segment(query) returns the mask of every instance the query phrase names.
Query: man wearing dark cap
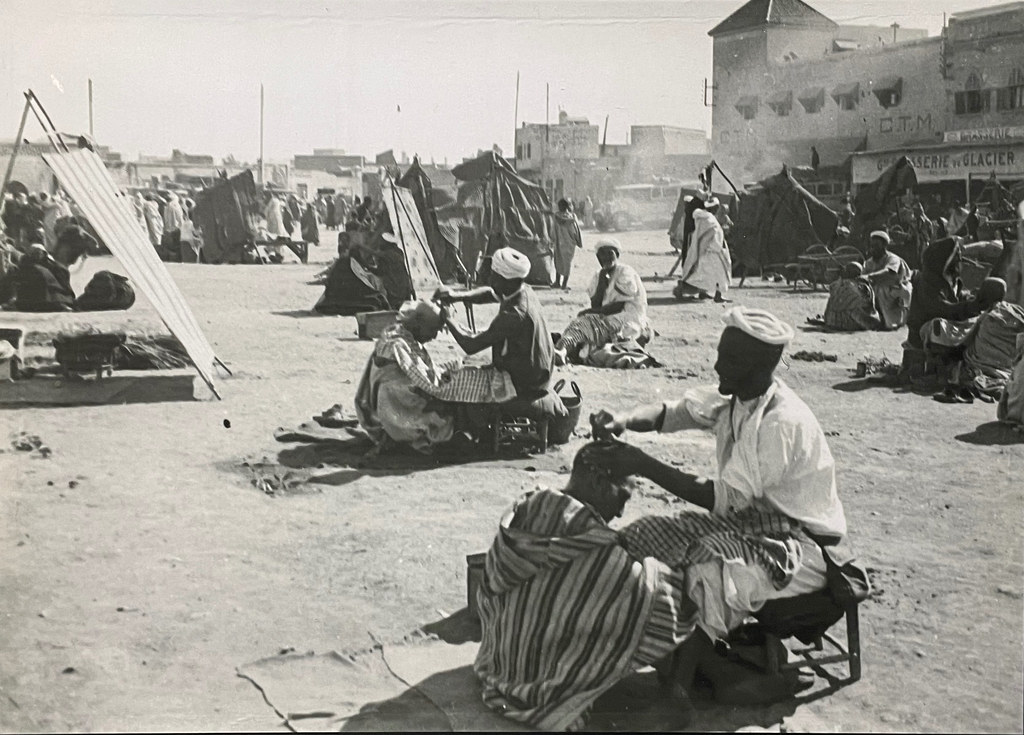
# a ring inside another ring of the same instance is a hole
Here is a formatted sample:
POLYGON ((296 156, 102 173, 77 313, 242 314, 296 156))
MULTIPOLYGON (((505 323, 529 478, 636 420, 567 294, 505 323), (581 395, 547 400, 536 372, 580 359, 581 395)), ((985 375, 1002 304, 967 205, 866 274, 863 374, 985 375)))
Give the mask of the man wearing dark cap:
MULTIPOLYGON (((711 428, 716 434, 718 473, 714 480, 700 479, 627 444, 615 442, 606 450, 608 464, 621 472, 646 477, 686 501, 706 508, 715 516, 735 519, 739 522, 778 523, 786 532, 765 534, 777 542, 774 567, 746 554, 714 553, 711 559, 686 566, 687 592, 700 609, 700 627, 706 635, 692 637, 691 656, 725 699, 742 697, 715 658, 709 658, 712 640, 726 636, 769 600, 815 592, 826 587, 826 565, 822 545, 837 545, 846 535, 846 519, 836 488, 834 462, 822 429, 806 404, 773 373, 794 330, 767 311, 736 307, 726 313, 715 366, 719 381, 717 392, 700 388, 687 392, 681 401, 650 405, 617 416, 603 410, 591 417, 596 438, 621 434, 624 430, 670 432, 693 428, 711 428)), ((654 545, 643 553, 660 558, 667 551, 654 545)))

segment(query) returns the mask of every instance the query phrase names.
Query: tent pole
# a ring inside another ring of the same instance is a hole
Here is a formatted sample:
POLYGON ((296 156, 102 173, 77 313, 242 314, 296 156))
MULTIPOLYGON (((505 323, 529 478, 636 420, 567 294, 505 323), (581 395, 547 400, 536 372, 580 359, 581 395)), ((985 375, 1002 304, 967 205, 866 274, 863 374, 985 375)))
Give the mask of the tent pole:
POLYGON ((29 102, 26 97, 26 103, 21 118, 11 157, 8 162, 0 191, 0 216, 4 212, 6 199, 3 195, 12 177, 14 165, 18 155, 21 145, 29 111, 29 102))
POLYGON ((67 153, 69 149, 45 109, 30 88, 26 94, 32 103, 33 112, 46 132, 58 153, 62 152, 67 153), (43 123, 42 118, 39 117, 40 113, 46 120, 46 124, 43 123), (55 136, 57 143, 52 142, 55 136))
POLYGON ((396 222, 398 226, 398 237, 401 242, 401 247, 405 264, 409 284, 413 299, 417 298, 415 287, 410 271, 404 236, 402 232, 401 218, 397 216, 398 212, 398 205, 397 195, 394 182, 390 174, 385 171, 386 179, 391 192, 393 207, 396 214, 396 222))

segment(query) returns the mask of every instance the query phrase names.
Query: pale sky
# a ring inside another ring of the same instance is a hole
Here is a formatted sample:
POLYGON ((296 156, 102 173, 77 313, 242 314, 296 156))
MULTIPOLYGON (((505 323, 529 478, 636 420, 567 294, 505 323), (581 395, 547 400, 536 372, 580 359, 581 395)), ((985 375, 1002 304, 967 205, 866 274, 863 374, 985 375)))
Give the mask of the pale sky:
MULTIPOLYGON (((743 0, 505 0, 347 0, 0 0, 0 140, 13 140, 23 105, 22 91, 33 89, 62 133, 88 131, 87 79, 93 79, 95 137, 130 160, 144 154, 168 155, 172 148, 255 161, 259 146, 259 84, 266 85, 265 154, 267 161, 283 161, 316 148, 340 148, 370 157, 389 148, 452 164, 496 143, 508 154, 512 149, 517 70, 521 75, 518 121, 545 122, 545 83, 549 83, 552 122, 560 108, 601 125, 609 115, 608 143, 624 143, 632 124, 663 124, 710 129, 710 110, 702 105, 702 81, 711 74, 711 40, 706 31, 743 4, 743 0)), ((987 0, 811 0, 814 7, 841 24, 899 25, 939 32, 945 13, 995 5, 987 0)), ((30 118, 26 138, 41 139, 38 125, 30 118)))

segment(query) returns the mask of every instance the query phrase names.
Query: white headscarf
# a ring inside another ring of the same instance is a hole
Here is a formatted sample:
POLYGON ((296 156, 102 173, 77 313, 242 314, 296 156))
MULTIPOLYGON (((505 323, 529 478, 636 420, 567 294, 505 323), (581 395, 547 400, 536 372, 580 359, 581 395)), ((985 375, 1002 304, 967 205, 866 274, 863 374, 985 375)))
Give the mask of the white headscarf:
POLYGON ((493 253, 491 268, 494 273, 506 279, 525 279, 531 269, 529 258, 513 248, 506 247, 497 250, 493 253))
POLYGON ((790 343, 794 336, 794 331, 792 327, 766 310, 736 306, 727 311, 722 318, 725 325, 737 328, 758 340, 770 345, 780 345, 784 346, 790 343))
POLYGON ((886 231, 882 230, 877 230, 870 233, 869 238, 879 238, 886 242, 887 244, 891 244, 891 237, 886 231))

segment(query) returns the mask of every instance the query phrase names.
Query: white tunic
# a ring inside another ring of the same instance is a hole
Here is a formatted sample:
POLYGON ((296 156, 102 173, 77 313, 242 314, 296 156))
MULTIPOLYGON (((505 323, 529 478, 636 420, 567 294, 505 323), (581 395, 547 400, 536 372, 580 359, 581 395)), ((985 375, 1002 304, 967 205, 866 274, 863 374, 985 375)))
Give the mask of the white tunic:
MULTIPOLYGON (((603 295, 602 306, 617 303, 624 303, 623 311, 609 317, 609 321, 616 321, 621 325, 617 337, 621 339, 636 338, 649 326, 647 316, 647 297, 645 288, 637 271, 630 266, 619 263, 614 266, 607 288, 603 295)), ((601 271, 598 271, 593 277, 588 288, 588 295, 592 298, 597 292, 601 271)))
MULTIPOLYGON (((714 514, 725 515, 753 506, 759 510, 782 513, 816 534, 842 538, 846 533, 845 515, 836 490, 834 462, 821 427, 805 403, 778 378, 764 395, 749 401, 731 401, 711 388, 690 390, 680 402, 667 404, 663 433, 698 427, 712 428, 716 435, 719 472, 715 485, 714 514)), ((776 591, 764 569, 739 563, 710 562, 689 568, 687 573, 690 596, 701 608, 702 627, 713 637, 723 637, 769 599, 794 596, 825 588, 825 564, 819 546, 808 538, 798 535, 803 553, 802 562, 788 586, 776 591)))

